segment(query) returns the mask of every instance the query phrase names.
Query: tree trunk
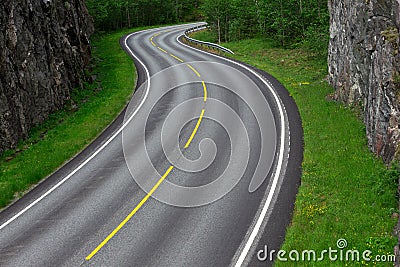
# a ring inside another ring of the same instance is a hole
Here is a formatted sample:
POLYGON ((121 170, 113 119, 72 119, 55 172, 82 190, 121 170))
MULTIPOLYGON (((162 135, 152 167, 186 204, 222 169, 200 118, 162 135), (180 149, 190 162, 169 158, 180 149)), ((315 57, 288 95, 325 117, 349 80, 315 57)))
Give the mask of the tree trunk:
POLYGON ((221 32, 220 23, 220 19, 218 16, 217 23, 218 37, 218 42, 220 45, 221 41, 221 32))
POLYGON ((128 24, 128 27, 131 28, 131 21, 129 9, 129 1, 127 1, 126 6, 126 12, 128 24))
POLYGON ((305 26, 303 16, 303 7, 302 0, 300 0, 299 4, 300 6, 300 14, 302 29, 302 33, 304 37, 305 35, 305 26))
POLYGON ((283 22, 284 20, 283 6, 283 2, 284 1, 280 0, 281 16, 281 45, 284 46, 284 42, 285 34, 284 26, 285 26, 283 22))

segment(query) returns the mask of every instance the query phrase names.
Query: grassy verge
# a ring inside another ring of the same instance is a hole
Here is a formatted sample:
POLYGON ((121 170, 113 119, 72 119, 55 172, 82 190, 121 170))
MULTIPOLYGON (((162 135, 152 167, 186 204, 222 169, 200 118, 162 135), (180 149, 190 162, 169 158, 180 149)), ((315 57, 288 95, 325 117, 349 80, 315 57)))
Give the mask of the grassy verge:
POLYGON ((46 122, 32 130, 28 140, 20 143, 16 150, 6 151, 0 158, 0 208, 5 206, 14 199, 19 197, 31 186, 50 174, 65 162, 75 155, 99 135, 106 126, 110 124, 126 105, 133 91, 136 78, 132 59, 120 48, 119 39, 125 34, 139 30, 134 29, 99 35, 93 38, 93 63, 94 67, 91 75, 96 76, 94 84, 88 84, 84 90, 74 90, 71 102, 66 108, 52 115, 46 122))
MULTIPOLYGON (((272 74, 287 88, 299 107, 303 123, 305 143, 302 182, 296 201, 293 220, 288 230, 283 249, 288 252, 292 250, 314 250, 318 253, 330 247, 337 250, 336 241, 341 238, 347 239, 348 249, 372 250, 372 258, 379 254, 392 254, 396 241, 392 233, 397 220, 397 204, 396 195, 398 172, 392 169, 387 169, 382 162, 371 154, 366 145, 365 129, 361 121, 353 110, 340 104, 327 100, 327 96, 333 93, 332 87, 325 81, 327 66, 325 59, 317 58, 301 49, 282 49, 273 47, 266 39, 253 39, 222 44, 236 53, 233 57, 272 74)), ((275 266, 393 266, 389 263, 345 262, 338 261, 333 262, 327 260, 320 262, 277 262, 275 266)), ((203 38, 195 35, 194 38, 203 38)))
MULTIPOLYGON (((326 75, 326 61, 314 58, 308 53, 300 49, 287 50, 275 48, 267 41, 260 39, 253 39, 225 44, 236 53, 235 58, 267 71, 276 77, 284 84, 296 101, 302 117, 305 134, 305 145, 302 182, 297 199, 292 223, 288 231, 283 247, 286 251, 312 249, 319 252, 330 247, 336 249, 336 241, 340 238, 346 238, 349 249, 371 250, 373 255, 390 253, 396 241, 392 234, 396 220, 393 215, 397 210, 397 202, 395 197, 398 173, 388 169, 367 150, 364 126, 352 110, 339 104, 325 100, 326 96, 332 93, 332 89, 324 79, 326 75)), ((119 48, 118 39, 127 31, 97 36, 93 42, 95 63, 93 74, 97 76, 97 81, 83 91, 76 91, 70 106, 54 115, 45 123, 32 131, 30 139, 20 144, 18 150, 5 152, 0 159, 0 206, 3 207, 20 194, 49 174, 91 142, 116 116, 126 104, 133 90, 134 76, 132 60, 119 48)), ((287 263, 279 262, 275 265, 306 266, 353 266, 358 264, 350 263, 325 261, 317 263, 287 263)), ((368 265, 360 261, 359 265, 368 265)))

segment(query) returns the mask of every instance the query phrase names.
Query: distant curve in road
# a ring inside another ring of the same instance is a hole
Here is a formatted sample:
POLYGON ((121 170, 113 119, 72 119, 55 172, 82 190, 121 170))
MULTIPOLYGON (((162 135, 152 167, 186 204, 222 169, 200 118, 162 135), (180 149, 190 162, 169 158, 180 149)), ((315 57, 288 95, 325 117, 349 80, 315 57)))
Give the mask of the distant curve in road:
POLYGON ((128 35, 121 39, 122 47, 134 58, 138 73, 137 89, 128 107, 89 147, 15 203, 0 213, 0 266, 227 266, 231 265, 270 266, 271 262, 257 260, 257 252, 267 245, 270 250, 278 249, 283 241, 300 180, 303 143, 301 121, 296 105, 284 87, 269 74, 244 64, 192 48, 180 42, 179 38, 185 30, 198 24, 190 24, 146 30, 128 35))

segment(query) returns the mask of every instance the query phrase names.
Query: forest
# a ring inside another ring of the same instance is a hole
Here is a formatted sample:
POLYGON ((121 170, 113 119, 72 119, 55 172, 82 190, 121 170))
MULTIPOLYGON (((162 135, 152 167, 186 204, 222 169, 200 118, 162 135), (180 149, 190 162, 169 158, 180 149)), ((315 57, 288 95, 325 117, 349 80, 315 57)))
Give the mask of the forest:
POLYGON ((207 21, 212 31, 216 42, 232 41, 255 37, 264 37, 276 41, 277 45, 285 47, 299 45, 303 45, 314 51, 325 51, 327 47, 329 27, 329 20, 328 5, 326 0, 239 0, 128 0, 86 0, 89 11, 94 20, 95 26, 98 31, 105 31, 142 26, 199 21, 207 21))

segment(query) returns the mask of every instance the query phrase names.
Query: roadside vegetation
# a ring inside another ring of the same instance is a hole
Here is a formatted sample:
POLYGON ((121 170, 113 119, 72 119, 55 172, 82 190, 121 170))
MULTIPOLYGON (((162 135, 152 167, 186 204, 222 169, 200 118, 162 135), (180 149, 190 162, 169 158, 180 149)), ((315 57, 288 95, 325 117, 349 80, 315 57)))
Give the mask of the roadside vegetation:
POLYGON ((212 30, 212 38, 219 42, 235 41, 255 37, 273 38, 278 45, 288 47, 302 45, 315 52, 321 52, 326 54, 326 46, 328 39, 329 20, 328 1, 312 0, 280 0, 276 1, 264 0, 251 1, 242 0, 165 0, 161 2, 157 0, 86 0, 86 4, 93 19, 97 31, 107 31, 134 27, 149 26, 159 24, 188 22, 193 21, 207 21, 212 30))
POLYGON ((33 185, 53 172, 95 139, 104 129, 108 125, 113 121, 126 105, 134 89, 136 77, 132 59, 119 47, 119 40, 123 35, 141 29, 134 29, 93 36, 92 65, 93 69, 90 74, 94 80, 92 84, 86 84, 84 89, 78 88, 73 92, 70 103, 62 110, 51 115, 45 123, 31 130, 29 139, 20 143, 17 149, 6 151, 0 158, 0 208, 4 207, 14 199, 19 197, 33 185))
MULTIPOLYGON (((337 240, 346 239, 348 245, 346 249, 371 250, 372 256, 393 254, 393 248, 396 242, 393 232, 398 216, 396 193, 399 174, 394 168, 388 168, 368 150, 364 125, 355 110, 330 100, 334 89, 326 82, 327 68, 326 58, 321 57, 321 53, 311 53, 303 47, 289 49, 277 47, 275 41, 269 41, 264 38, 256 38, 222 44, 236 53, 232 57, 266 71, 273 75, 287 88, 297 104, 301 115, 305 140, 303 171, 292 222, 288 229, 286 239, 282 249, 288 252, 292 250, 314 250, 318 253, 330 247, 337 249, 337 240)), ((337 261, 332 263, 326 255, 324 262, 277 262, 275 266, 357 266, 392 266, 392 263, 386 263, 350 262, 337 261)), ((194 38, 210 41, 210 31, 202 31, 191 36, 194 38)))
POLYGON ((86 0, 85 2, 90 14, 94 20, 95 27, 97 31, 112 31, 124 28, 140 27, 164 24, 175 24, 190 21, 197 21, 201 19, 200 5, 202 5, 203 0, 165 0, 161 2, 160 0, 86 0))
MULTIPOLYGON (((193 1, 185 0, 168 0, 161 3, 157 0, 86 0, 87 6, 94 19, 97 33, 93 38, 93 70, 89 75, 95 78, 93 84, 86 84, 84 89, 76 89, 69 104, 62 110, 54 114, 44 123, 31 131, 29 139, 21 142, 15 150, 7 151, 0 156, 0 208, 4 207, 32 186, 54 171, 94 140, 125 106, 133 92, 135 80, 132 60, 118 45, 119 38, 132 30, 119 30, 125 27, 138 27, 164 23, 174 23, 196 20, 207 20, 211 30, 197 33, 192 37, 206 41, 219 42, 235 52, 234 58, 271 73, 287 88, 299 107, 303 123, 305 143, 302 181, 297 198, 293 218, 282 249, 289 251, 293 249, 322 251, 329 248, 336 249, 337 239, 347 239, 347 248, 362 251, 369 249, 374 255, 391 254, 396 241, 392 233, 397 220, 398 212, 396 195, 398 171, 387 167, 369 151, 366 144, 365 128, 355 110, 330 100, 333 90, 326 81, 327 67, 326 59, 329 23, 328 2, 314 0, 306 1, 290 0, 286 1, 204 0, 193 1)), ((386 266, 380 263, 325 261, 321 262, 299 262, 293 263, 277 262, 276 266, 355 266, 359 265, 386 266)))

